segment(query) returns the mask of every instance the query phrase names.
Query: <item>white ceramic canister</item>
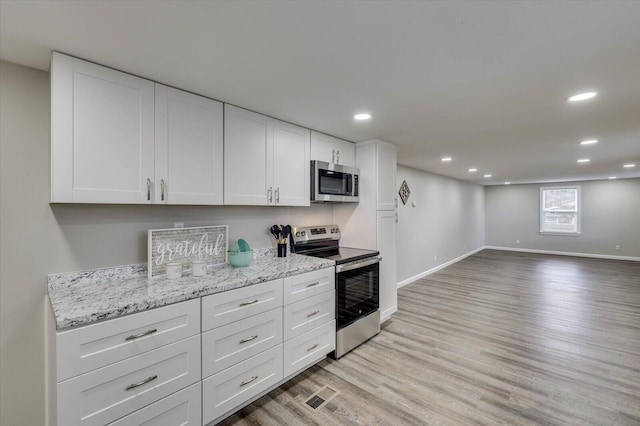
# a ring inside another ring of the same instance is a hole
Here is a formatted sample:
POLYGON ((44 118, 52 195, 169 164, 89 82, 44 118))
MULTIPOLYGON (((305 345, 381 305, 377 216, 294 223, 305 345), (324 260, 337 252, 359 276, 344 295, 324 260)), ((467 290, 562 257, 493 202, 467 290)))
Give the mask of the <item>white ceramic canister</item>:
POLYGON ((171 279, 180 278, 182 275, 182 264, 180 263, 167 263, 166 266, 166 273, 168 278, 171 279))
POLYGON ((207 272, 207 265, 205 261, 193 261, 192 264, 192 272, 193 276, 205 276, 207 272))

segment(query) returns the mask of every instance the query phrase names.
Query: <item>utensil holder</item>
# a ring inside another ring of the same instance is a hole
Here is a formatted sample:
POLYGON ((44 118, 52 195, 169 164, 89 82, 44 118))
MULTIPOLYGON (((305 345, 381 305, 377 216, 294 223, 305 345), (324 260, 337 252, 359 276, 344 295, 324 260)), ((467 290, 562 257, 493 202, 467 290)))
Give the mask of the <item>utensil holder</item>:
POLYGON ((287 255, 287 244, 285 243, 281 243, 283 244, 278 243, 277 246, 277 257, 286 257, 287 255))

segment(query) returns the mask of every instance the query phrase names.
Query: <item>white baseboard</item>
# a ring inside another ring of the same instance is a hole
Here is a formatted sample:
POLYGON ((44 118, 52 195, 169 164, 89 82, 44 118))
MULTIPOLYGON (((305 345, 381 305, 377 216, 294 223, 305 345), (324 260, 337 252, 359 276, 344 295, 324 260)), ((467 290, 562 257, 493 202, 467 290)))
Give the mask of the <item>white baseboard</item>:
POLYGON ((557 255, 570 256, 593 258, 597 258, 617 260, 634 261, 640 261, 640 257, 622 256, 609 255, 599 254, 583 253, 571 252, 555 251, 545 250, 531 249, 519 248, 508 247, 492 246, 484 246, 483 249, 488 249, 508 251, 522 252, 557 255))
POLYGON ((429 275, 442 269, 453 264, 486 248, 487 247, 483 246, 478 248, 446 262, 416 275, 397 283, 397 287, 400 288, 409 284, 417 280, 429 275))

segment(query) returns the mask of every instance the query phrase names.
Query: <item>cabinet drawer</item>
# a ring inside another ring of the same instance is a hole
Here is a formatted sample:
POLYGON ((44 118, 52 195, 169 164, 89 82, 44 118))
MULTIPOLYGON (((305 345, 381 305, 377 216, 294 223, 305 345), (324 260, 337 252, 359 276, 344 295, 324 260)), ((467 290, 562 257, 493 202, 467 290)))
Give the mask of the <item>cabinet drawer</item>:
POLYGON ((58 424, 67 426, 80 425, 104 425, 156 401, 170 394, 199 381, 201 376, 200 361, 200 335, 189 338, 73 378, 57 384, 58 424))
POLYGON ((200 299, 191 300, 163 307, 62 332, 56 334, 57 366, 57 382, 73 377, 140 354, 200 333, 200 299))
POLYGON ((284 278, 283 295, 285 305, 299 301, 309 297, 317 295, 335 289, 335 268, 331 267, 290 277, 284 278))
POLYGON ((324 358, 329 353, 335 349, 336 331, 336 322, 334 320, 326 324, 316 328, 284 343, 284 376, 285 378, 311 365, 324 358))
POLYGON ((303 300, 284 307, 284 339, 285 341, 300 335, 330 321, 335 319, 335 289, 303 300))
POLYGON ((175 393, 108 425, 111 426, 137 426, 141 425, 150 426, 201 426, 201 384, 197 383, 187 388, 175 393))
POLYGON ((282 306, 282 280, 280 279, 249 286, 212 295, 202 298, 202 330, 205 331, 282 306))
POLYGON ((206 424, 218 418, 233 409, 239 408, 245 402, 279 382, 283 377, 283 371, 282 344, 270 349, 218 373, 202 381, 203 403, 203 423, 206 424))
POLYGON ((282 343, 282 308, 278 308, 202 333, 202 361, 203 377, 207 377, 274 346, 282 343))

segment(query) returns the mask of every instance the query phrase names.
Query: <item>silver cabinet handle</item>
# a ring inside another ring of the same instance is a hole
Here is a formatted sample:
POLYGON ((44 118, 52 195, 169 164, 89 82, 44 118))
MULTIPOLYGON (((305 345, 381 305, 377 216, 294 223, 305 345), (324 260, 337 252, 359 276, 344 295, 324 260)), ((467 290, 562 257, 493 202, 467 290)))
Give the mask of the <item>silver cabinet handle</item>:
POLYGON ((319 313, 321 311, 317 310, 307 315, 307 317, 311 317, 319 313))
POLYGON ((335 163, 335 149, 332 149, 332 163, 335 163))
POLYGON ((152 183, 150 179, 151 178, 147 178, 147 200, 150 201, 151 199, 151 193, 152 183))
POLYGON ((260 300, 256 299, 248 302, 244 302, 240 303, 240 306, 245 306, 254 304, 258 302, 260 300))
POLYGON ((276 188, 275 192, 276 198, 276 204, 279 204, 280 200, 280 195, 279 188, 280 187, 276 188))
POLYGON ((398 213, 395 213, 395 223, 398 223, 398 213))
POLYGON ((164 179, 161 179, 161 201, 164 201, 165 199, 165 183, 164 179))
POLYGON ((318 347, 320 345, 316 343, 317 344, 312 345, 311 347, 307 348, 307 352, 308 352, 318 347))
POLYGON ((336 163, 339 164, 340 164, 340 152, 338 149, 336 152, 336 163))
POLYGON ((257 335, 255 335, 250 337, 242 339, 239 343, 241 344, 246 343, 255 339, 259 336, 257 335))
POLYGON ((150 330, 137 334, 126 337, 125 340, 126 341, 134 340, 145 336, 150 335, 157 332, 157 329, 150 329, 150 330))
POLYGON ((268 201, 268 203, 272 203, 273 201, 272 191, 272 187, 269 187, 267 191, 268 201))
POLYGON ((395 208, 399 207, 398 206, 398 200, 399 199, 395 198, 394 199, 395 208))
POLYGON ((246 385, 254 381, 258 378, 257 374, 256 376, 254 376, 250 379, 246 381, 240 383, 240 385, 241 387, 246 385))
POLYGON ((312 287, 320 284, 320 282, 318 281, 311 283, 306 286, 308 287, 312 287))
POLYGON ((125 389, 127 391, 138 387, 148 383, 158 378, 158 375, 154 375, 140 382, 128 385, 125 389))

